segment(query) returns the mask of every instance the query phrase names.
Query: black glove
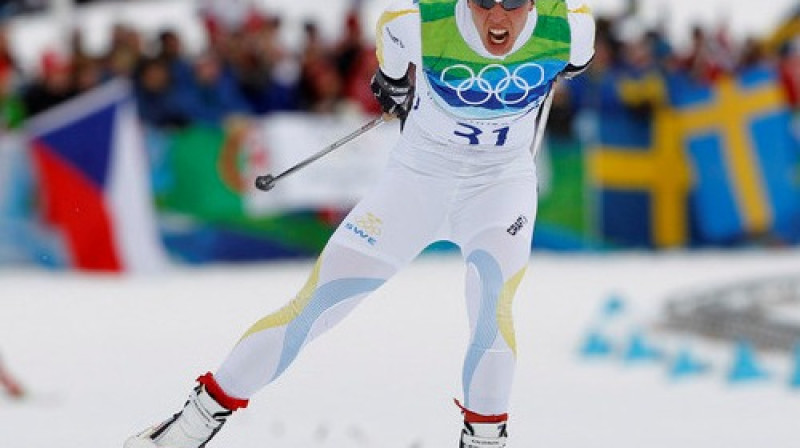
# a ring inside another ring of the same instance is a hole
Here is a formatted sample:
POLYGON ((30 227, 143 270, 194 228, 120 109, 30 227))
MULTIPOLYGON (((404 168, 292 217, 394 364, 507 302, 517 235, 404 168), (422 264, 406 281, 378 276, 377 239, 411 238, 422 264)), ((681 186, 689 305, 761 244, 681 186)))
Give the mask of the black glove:
POLYGON ((404 123, 412 106, 415 90, 407 75, 400 79, 395 80, 385 76, 379 68, 373 77, 370 85, 373 93, 377 99, 384 113, 392 115, 398 118, 404 123))

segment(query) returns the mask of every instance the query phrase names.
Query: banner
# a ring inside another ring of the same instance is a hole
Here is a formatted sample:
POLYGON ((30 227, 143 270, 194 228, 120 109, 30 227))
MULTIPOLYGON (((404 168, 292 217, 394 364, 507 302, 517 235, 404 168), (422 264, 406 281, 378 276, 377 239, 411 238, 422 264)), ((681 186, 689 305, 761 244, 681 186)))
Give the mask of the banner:
MULTIPOLYGON (((329 154, 324 158, 281 180, 274 189, 265 193, 249 187, 246 207, 251 214, 259 215, 289 210, 326 207, 351 208, 380 177, 389 154, 399 137, 399 123, 391 122, 366 133, 329 154)), ((363 125, 370 118, 361 116, 313 117, 284 114, 271 116, 263 121, 259 131, 260 135, 250 141, 257 143, 249 148, 254 163, 249 177, 253 179, 260 174, 270 173, 275 175, 323 149, 363 125)))
POLYGON ((344 213, 356 203, 380 175, 389 151, 400 134, 396 124, 385 125, 375 129, 278 182, 273 190, 264 192, 253 187, 258 175, 277 174, 360 127, 369 117, 325 117, 300 114, 280 114, 257 120, 234 120, 224 128, 194 126, 172 134, 167 154, 170 178, 159 181, 164 187, 157 192, 168 248, 186 262, 199 263, 209 261, 240 261, 317 255, 344 213))
POLYGON ((117 79, 29 120, 26 130, 39 182, 44 221, 58 231, 63 239, 67 257, 73 266, 80 269, 118 272, 123 271, 154 271, 160 269, 165 262, 156 226, 144 147, 129 84, 117 79))

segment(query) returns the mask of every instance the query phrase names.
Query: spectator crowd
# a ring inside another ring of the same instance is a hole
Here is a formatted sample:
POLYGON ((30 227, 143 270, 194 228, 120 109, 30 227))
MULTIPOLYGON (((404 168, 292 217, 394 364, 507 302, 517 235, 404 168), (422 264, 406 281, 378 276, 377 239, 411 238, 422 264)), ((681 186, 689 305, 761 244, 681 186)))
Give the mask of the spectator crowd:
POLYGON ((800 7, 782 24, 775 24, 775 29, 762 36, 744 36, 723 25, 715 29, 693 24, 685 39, 680 39, 682 48, 665 33, 665 24, 647 28, 632 14, 624 14, 618 17, 598 17, 597 22, 596 53, 592 64, 586 73, 559 89, 551 120, 550 130, 557 136, 571 138, 578 134, 584 141, 594 141, 597 137, 592 126, 581 126, 581 116, 597 117, 614 111, 621 105, 633 115, 647 121, 656 108, 669 103, 668 83, 670 79, 683 79, 701 86, 709 86, 724 77, 737 77, 753 69, 762 68, 774 73, 785 91, 788 104, 795 111, 800 111, 800 7))
POLYGON ((211 11, 201 11, 207 45, 199 54, 187 55, 182 37, 176 29, 163 29, 154 35, 148 35, 121 22, 113 26, 107 51, 100 55, 91 54, 87 51, 82 30, 78 27, 71 32, 67 52, 46 51, 40 58, 36 74, 24 73, 15 60, 7 27, 0 26, 0 102, 2 129, 17 129, 26 119, 114 78, 125 78, 132 82, 141 119, 145 124, 160 128, 181 127, 196 123, 218 125, 231 115, 263 115, 280 111, 300 111, 314 113, 335 113, 348 108, 375 114, 379 108, 369 89, 369 80, 377 66, 374 45, 364 38, 358 9, 353 9, 346 16, 341 36, 332 44, 322 38, 318 23, 309 19, 303 25, 303 41, 299 51, 292 52, 282 45, 279 36, 283 25, 280 17, 252 9, 237 23, 223 20, 211 11))
MULTIPOLYGON (((197 123, 220 124, 231 115, 263 115, 281 111, 302 111, 312 113, 334 113, 347 109, 355 109, 367 113, 377 113, 379 109, 369 89, 369 80, 377 66, 373 43, 365 39, 357 1, 342 23, 341 34, 335 42, 328 42, 322 37, 318 24, 310 19, 303 24, 303 41, 296 52, 288 50, 279 39, 283 24, 281 18, 252 8, 237 22, 222 20, 210 10, 201 11, 208 44, 199 54, 187 55, 181 35, 175 29, 163 29, 155 35, 147 35, 123 23, 114 26, 107 51, 100 55, 87 53, 81 28, 74 29, 69 39, 69 50, 65 53, 47 52, 41 55, 38 73, 33 76, 21 72, 12 53, 8 32, 0 27, 0 118, 3 129, 18 128, 26 119, 113 78, 122 77, 132 81, 141 118, 145 124, 160 128, 175 128, 197 123)), ((649 73, 683 73, 701 82, 711 82, 726 74, 734 74, 755 66, 772 66, 779 72, 791 104, 798 109, 800 102, 800 44, 797 38, 784 40, 771 47, 764 36, 742 38, 723 28, 707 29, 697 25, 691 32, 690 45, 680 51, 659 26, 645 30, 630 13, 616 17, 598 17, 596 56, 588 73, 560 91, 552 117, 552 129, 555 134, 572 135, 577 115, 584 111, 602 112, 604 97, 621 76, 640 77, 649 73)), ((632 106, 647 111, 652 95, 632 106)))

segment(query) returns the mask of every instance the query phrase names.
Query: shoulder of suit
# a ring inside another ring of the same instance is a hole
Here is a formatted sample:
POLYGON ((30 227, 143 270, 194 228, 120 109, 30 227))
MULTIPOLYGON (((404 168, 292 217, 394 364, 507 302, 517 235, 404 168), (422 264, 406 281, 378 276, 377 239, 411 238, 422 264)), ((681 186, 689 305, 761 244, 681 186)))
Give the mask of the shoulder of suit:
POLYGON ((567 6, 569 13, 576 14, 586 14, 591 15, 592 13, 591 7, 589 5, 586 0, 566 0, 567 6))

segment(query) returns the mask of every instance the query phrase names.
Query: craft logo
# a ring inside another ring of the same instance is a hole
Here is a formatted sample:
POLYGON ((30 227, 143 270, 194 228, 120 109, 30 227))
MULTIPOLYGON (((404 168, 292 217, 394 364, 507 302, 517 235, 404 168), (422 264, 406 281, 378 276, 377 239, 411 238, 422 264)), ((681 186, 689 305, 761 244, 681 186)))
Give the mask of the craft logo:
POLYGON ((371 213, 367 213, 366 215, 356 218, 355 223, 349 222, 345 223, 345 228, 364 240, 371 245, 375 245, 377 242, 377 237, 381 235, 382 231, 382 220, 371 213))
POLYGON ((521 214, 514 223, 507 229, 507 233, 513 236, 517 235, 529 221, 527 217, 521 214))

